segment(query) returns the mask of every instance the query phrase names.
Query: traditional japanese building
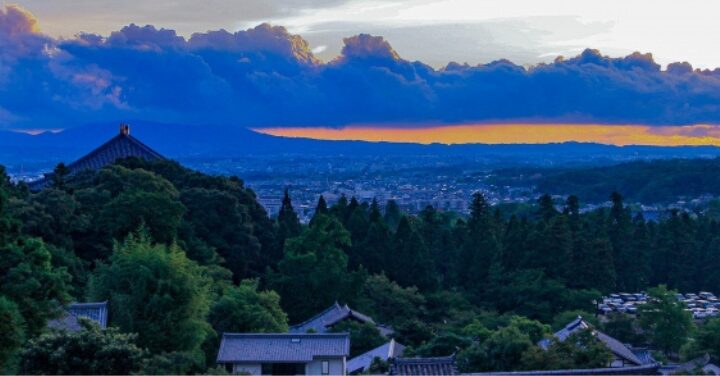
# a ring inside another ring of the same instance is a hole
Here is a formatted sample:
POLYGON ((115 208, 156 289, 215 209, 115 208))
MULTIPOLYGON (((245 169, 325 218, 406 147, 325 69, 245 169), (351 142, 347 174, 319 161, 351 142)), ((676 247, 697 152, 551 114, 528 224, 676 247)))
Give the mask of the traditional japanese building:
POLYGON ((348 333, 301 334, 275 333, 256 333, 250 334, 224 333, 221 342, 217 358, 217 364, 224 367, 230 374, 267 375, 342 375, 346 374, 347 359, 350 349, 350 339, 348 333))
POLYGON ((348 305, 341 306, 337 301, 333 305, 311 318, 301 323, 292 326, 288 329, 292 333, 325 333, 331 331, 332 327, 345 320, 350 320, 362 323, 368 323, 377 327, 381 334, 388 337, 394 331, 389 327, 376 323, 372 318, 355 310, 351 309, 348 305))
POLYGON ((83 318, 88 319, 97 323, 99 327, 103 329, 107 327, 108 315, 108 308, 107 301, 102 302, 84 303, 73 303, 66 307, 65 311, 62 317, 48 322, 48 327, 52 329, 66 330, 73 332, 81 330, 81 326, 78 320, 83 318))
MULTIPOLYGON (((130 127, 126 124, 121 124, 119 134, 86 155, 66 166, 70 176, 86 170, 98 170, 120 159, 134 157, 150 161, 155 160, 165 159, 163 156, 130 135, 130 127)), ((34 191, 40 190, 51 184, 53 173, 48 173, 42 178, 28 183, 29 188, 34 191)))
POLYGON ((385 362, 391 361, 391 360, 402 356, 406 347, 398 343, 392 338, 390 341, 378 347, 357 356, 347 361, 347 374, 354 374, 367 373, 375 359, 385 362))
POLYGON ((390 375, 407 375, 411 376, 420 375, 435 375, 439 376, 448 375, 457 375, 459 374, 454 356, 449 356, 445 357, 415 358, 395 358, 390 365, 390 375))
MULTIPOLYGON (((648 349, 635 349, 608 335, 595 329, 586 321, 582 317, 578 317, 553 335, 559 341, 564 341, 572 335, 583 331, 590 330, 594 337, 598 339, 614 356, 608 366, 612 368, 631 367, 644 366, 650 364, 655 364, 656 362, 649 354, 648 349)), ((540 341, 539 346, 543 348, 548 348, 552 342, 548 339, 540 341)))

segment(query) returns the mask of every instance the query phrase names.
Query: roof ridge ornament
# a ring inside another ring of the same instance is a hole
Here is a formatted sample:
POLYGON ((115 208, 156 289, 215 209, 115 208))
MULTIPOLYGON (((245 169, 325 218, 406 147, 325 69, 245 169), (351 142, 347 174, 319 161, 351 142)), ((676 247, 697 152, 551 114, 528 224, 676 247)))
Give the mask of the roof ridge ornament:
POLYGON ((130 127, 128 124, 122 123, 120 125, 120 135, 123 136, 129 136, 130 134, 130 127))

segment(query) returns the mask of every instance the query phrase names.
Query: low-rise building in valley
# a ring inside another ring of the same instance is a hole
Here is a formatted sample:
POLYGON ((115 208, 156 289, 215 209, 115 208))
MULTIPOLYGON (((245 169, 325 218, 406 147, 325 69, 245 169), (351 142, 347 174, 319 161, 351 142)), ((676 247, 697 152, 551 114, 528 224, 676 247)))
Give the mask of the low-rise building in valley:
POLYGON ((347 370, 348 374, 357 374, 367 372, 372 364, 376 359, 380 361, 387 362, 395 358, 402 356, 406 347, 398 343, 393 338, 390 341, 378 347, 357 356, 349 360, 347 364, 347 370))
POLYGON ((347 366, 347 357, 350 351, 350 339, 348 333, 286 333, 252 334, 224 333, 221 342, 217 358, 217 364, 223 366, 229 372, 235 374, 264 375, 345 375, 347 366))
POLYGON ((323 333, 330 332, 334 326, 343 321, 348 320, 353 320, 362 323, 369 323, 377 327, 381 334, 388 337, 394 331, 389 327, 376 323, 372 318, 350 308, 347 304, 343 306, 336 301, 332 306, 309 319, 301 323, 292 326, 288 329, 292 333, 323 333))
POLYGON ((73 303, 67 306, 62 317, 48 322, 48 328, 55 329, 73 331, 77 331, 81 330, 81 326, 78 320, 82 318, 88 319, 98 324, 100 328, 106 328, 108 320, 108 306, 107 301, 103 302, 79 303, 73 303))

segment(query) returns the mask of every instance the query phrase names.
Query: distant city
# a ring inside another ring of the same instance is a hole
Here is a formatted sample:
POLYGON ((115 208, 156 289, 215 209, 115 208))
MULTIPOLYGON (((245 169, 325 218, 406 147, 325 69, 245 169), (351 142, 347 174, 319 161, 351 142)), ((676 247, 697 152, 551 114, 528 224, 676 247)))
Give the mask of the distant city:
MULTIPOLYGON (((383 206, 390 200, 395 201, 403 211, 416 214, 429 205, 440 211, 450 211, 465 215, 469 214, 469 206, 472 194, 479 191, 494 205, 503 204, 534 203, 540 194, 554 192, 541 192, 532 184, 507 185, 494 183, 496 168, 504 166, 488 162, 485 158, 435 156, 431 155, 406 157, 393 156, 361 157, 326 156, 290 158, 265 156, 241 159, 190 161, 182 162, 190 167, 209 174, 234 175, 241 177, 258 196, 258 200, 272 217, 278 213, 285 189, 289 191, 293 204, 302 222, 306 223, 312 218, 319 196, 323 196, 330 205, 344 195, 349 199, 354 197, 361 202, 369 202, 375 199, 383 206)), ((634 213, 642 213, 647 220, 656 220, 666 211, 674 209, 690 212, 702 210, 717 197, 710 195, 703 195, 696 197, 683 197, 669 203, 630 203, 634 213)), ((582 202, 581 211, 589 211, 612 203, 608 202, 582 202)), ((553 198, 559 206, 564 202, 566 196, 554 194, 553 198)))
MULTIPOLYGON (((187 151, 190 146, 171 149, 166 155, 193 169, 210 174, 240 177, 256 194, 259 201, 272 217, 278 213, 284 192, 287 188, 302 223, 307 223, 312 217, 320 194, 332 205, 343 195, 366 203, 376 199, 382 207, 391 199, 405 212, 416 214, 428 206, 467 216, 472 193, 482 192, 491 204, 533 204, 540 194, 549 193, 560 208, 568 194, 579 194, 582 212, 609 205, 608 197, 613 188, 603 188, 593 200, 576 191, 562 192, 563 184, 552 184, 550 189, 538 188, 534 177, 542 172, 569 169, 589 169, 632 162, 698 158, 710 161, 717 156, 717 149, 647 148, 629 149, 606 146, 574 144, 502 147, 498 146, 473 146, 469 149, 441 149, 421 154, 422 149, 409 149, 410 153, 402 154, 396 148, 406 146, 380 145, 382 149, 374 150, 372 144, 347 144, 354 152, 340 153, 333 144, 277 139, 281 143, 273 147, 279 151, 271 153, 244 151, 244 155, 221 157, 210 155, 195 155, 187 151), (303 153, 299 152, 301 145, 314 148, 303 153), (279 152, 283 147, 290 149, 288 153, 279 152)), ((41 148, 31 138, 18 145, 27 145, 27 154, 17 155, 6 164, 8 174, 15 181, 32 181, 38 179, 60 161, 72 161, 75 154, 87 152, 93 146, 73 144, 73 152, 57 147, 62 141, 56 141, 41 148)), ((718 197, 712 189, 706 193, 695 193, 658 200, 646 199, 625 200, 635 213, 642 213, 646 220, 656 220, 670 209, 677 209, 692 213, 706 210, 709 203, 718 197)), ((153 145, 157 143, 167 146, 161 135, 164 128, 151 132, 152 128, 144 128, 153 145)), ((250 147, 272 137, 261 135, 243 144, 250 147)), ((632 193, 621 189, 623 196, 632 193)))

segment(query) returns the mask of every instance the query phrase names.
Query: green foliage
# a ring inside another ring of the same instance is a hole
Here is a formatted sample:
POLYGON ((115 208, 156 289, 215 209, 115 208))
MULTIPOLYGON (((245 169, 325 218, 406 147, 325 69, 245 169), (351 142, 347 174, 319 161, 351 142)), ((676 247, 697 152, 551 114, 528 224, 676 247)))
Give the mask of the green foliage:
POLYGON ((539 347, 534 347, 522 355, 521 368, 528 370, 578 369, 591 368, 604 368, 608 367, 614 355, 595 337, 590 330, 586 330, 579 333, 573 334, 564 341, 559 341, 554 338, 546 350, 539 347))
POLYGON ((287 315, 281 309, 279 295, 273 291, 258 291, 258 282, 254 280, 245 280, 238 286, 230 286, 225 289, 222 296, 213 304, 208 319, 217 333, 232 332, 241 333, 264 332, 284 332, 288 330, 287 315))
POLYGON ((475 343, 458 354, 458 364, 461 372, 502 371, 509 371, 521 369, 521 360, 526 352, 536 348, 536 344, 526 330, 536 338, 549 329, 540 323, 518 317, 510 318, 509 324, 495 330, 484 340, 475 343))
POLYGON ((135 234, 129 235, 124 242, 117 243, 109 264, 99 265, 91 285, 91 296, 96 301, 108 300, 112 322, 125 332, 138 333, 138 344, 154 353, 178 351, 197 351, 211 329, 205 320, 209 310, 209 296, 210 280, 205 274, 203 268, 187 258, 182 250, 174 246, 169 247, 161 244, 152 244, 146 232, 142 230, 135 234))
POLYGON ((112 166, 100 171, 98 190, 104 190, 110 193, 111 199, 101 210, 98 216, 98 226, 116 239, 121 239, 136 229, 142 224, 146 226, 153 238, 166 243, 171 242, 177 234, 177 230, 185 209, 179 201, 179 192, 169 181, 149 171, 137 169, 130 169, 120 166, 112 166))
POLYGON ((528 318, 520 316, 514 316, 510 319, 509 326, 518 328, 521 332, 527 334, 529 338, 533 343, 537 343, 547 335, 551 333, 549 326, 541 323, 537 321, 528 319, 528 318))
POLYGON ((16 354, 25 340, 24 321, 16 304, 4 297, 0 295, 0 333, 3 333, 0 336, 0 373, 5 374, 15 373, 12 371, 16 361, 16 354))
MULTIPOLYGON (((188 211, 185 221, 191 232, 192 236, 185 234, 181 237, 188 245, 192 245, 194 238, 215 250, 222 259, 222 264, 232 272, 237 283, 241 277, 250 275, 253 269, 258 269, 260 265, 253 265, 259 262, 262 246, 259 240, 253 233, 252 224, 248 219, 247 209, 232 192, 203 188, 189 188, 182 192, 181 199, 188 211)), ((215 263, 211 255, 198 257, 198 262, 215 263)))
POLYGON ((674 202, 679 196, 696 197, 706 194, 716 195, 720 190, 720 181, 717 177, 720 172, 720 164, 718 159, 686 159, 661 159, 649 161, 637 161, 607 166, 546 169, 548 168, 528 169, 519 172, 527 179, 516 179, 519 174, 517 170, 497 171, 491 182, 498 185, 522 186, 535 185, 542 192, 551 192, 555 194, 574 194, 587 201, 597 203, 606 201, 609 193, 614 191, 621 192, 632 202, 657 203, 665 203, 674 202))
POLYGON ((720 318, 711 318, 701 325, 699 325, 694 339, 691 343, 687 352, 686 357, 692 359, 707 354, 716 359, 720 359, 720 318))
MULTIPOLYGON (((632 216, 619 193, 611 195, 612 207, 581 213, 578 197, 570 195, 561 209, 549 194, 528 205, 492 207, 481 193, 473 196, 469 218, 427 207, 417 216, 403 214, 395 201, 388 202, 383 216, 378 202, 364 203, 343 197, 330 209, 322 197, 310 226, 301 226, 287 194, 277 220, 272 220, 239 178, 206 175, 183 168, 175 162, 128 159, 97 172, 89 171, 72 176, 59 174, 55 187, 34 194, 11 184, 0 167, 0 296, 0 311, 11 323, 7 328, 34 339, 72 294, 75 300, 109 300, 111 323, 125 332, 138 334, 137 343, 150 351, 138 372, 164 374, 208 372, 222 332, 271 332, 287 330, 288 319, 295 323, 314 315, 337 300, 346 302, 380 323, 391 325, 399 342, 418 354, 445 355, 456 351, 463 371, 517 370, 534 366, 547 368, 592 366, 602 363, 603 355, 596 343, 585 339, 551 345, 551 350, 540 352, 535 344, 550 332, 546 323, 558 329, 579 315, 590 320, 601 292, 642 290, 653 284, 665 283, 682 291, 715 290, 720 283, 720 227, 711 209, 708 216, 673 212, 657 223, 632 216), (143 225, 149 234, 133 235, 120 244, 116 242, 143 225)), ((717 349, 714 320, 693 333, 688 316, 674 299, 654 299, 647 314, 634 321, 630 316, 611 316, 601 329, 625 342, 644 343, 646 333, 651 344, 675 357, 681 345, 685 354, 699 354, 717 349)), ((372 326, 349 324, 335 328, 351 331, 354 354, 384 342, 372 326)), ((12 334, 0 348, 11 355, 19 337, 12 334)), ((614 188, 596 192, 604 202, 614 188)))
POLYGON ((403 215, 396 201, 392 200, 389 200, 386 205, 385 209, 384 220, 390 229, 395 230, 397 227, 403 215))
POLYGON ((615 313, 608 315, 608 320, 602 323, 603 332, 619 340, 624 343, 638 344, 639 343, 645 343, 646 339, 639 327, 636 319, 630 315, 619 313, 615 313))
POLYGON ((511 325, 503 328, 496 331, 485 341, 484 346, 486 350, 486 359, 487 369, 508 371, 516 368, 520 363, 524 352, 535 345, 531 340, 528 334, 522 332, 520 328, 511 325))
POLYGON ((284 196, 277 220, 278 224, 278 238, 280 242, 284 243, 285 240, 300 235, 302 228, 298 217, 294 210, 288 190, 286 188, 284 196))
POLYGON ((374 275, 367 278, 361 290, 360 296, 355 304, 358 310, 369 315, 379 322, 395 326, 403 322, 418 318, 424 311, 424 306, 426 302, 425 297, 420 294, 416 288, 403 288, 396 283, 390 280, 384 275, 374 275))
POLYGON ((428 249, 421 237, 412 227, 407 217, 403 217, 400 221, 394 238, 392 244, 392 249, 390 255, 389 270, 386 271, 389 277, 401 285, 406 287, 415 286, 422 290, 432 290, 436 288, 438 284, 435 274, 432 259, 428 249))
POLYGON ((430 357, 447 356, 458 352, 472 345, 472 340, 467 337, 451 333, 436 336, 429 341, 415 349, 413 355, 424 357, 430 357))
POLYGON ((480 343, 484 342, 493 332, 485 326, 480 320, 476 319, 464 327, 461 332, 462 334, 471 338, 480 343))
POLYGON ((693 328, 693 324, 691 314, 685 311, 683 303, 677 300, 675 291, 668 290, 666 286, 662 285, 648 290, 649 302, 639 307, 639 321, 641 326, 648 334, 649 339, 654 348, 663 351, 667 354, 677 353, 686 342, 693 328))
POLYGON ((510 273, 498 273, 493 275, 488 290, 489 294, 495 302, 495 306, 501 311, 511 311, 515 313, 545 322, 550 322, 557 313, 573 309, 592 310, 592 300, 600 298, 600 294, 595 291, 569 289, 559 281, 547 278, 541 270, 533 269, 510 273))
POLYGON ((31 336, 37 335, 45 326, 47 320, 58 316, 60 312, 60 306, 69 300, 68 287, 71 277, 64 268, 53 268, 51 261, 51 254, 40 239, 21 238, 14 242, 0 245, 0 294, 15 302, 26 323, 27 332, 31 336))
POLYGON ((307 319, 336 301, 355 297, 364 277, 362 273, 349 271, 346 250, 351 246, 350 235, 340 222, 332 216, 315 217, 315 222, 298 237, 290 239, 286 242, 285 257, 278 263, 278 272, 271 272, 268 277, 269 285, 283 297, 281 303, 293 322, 307 319))
POLYGON ((36 339, 30 341, 21 354, 20 373, 25 374, 57 374, 102 375, 128 374, 139 371, 145 354, 135 343, 137 335, 120 333, 119 329, 111 328, 101 330, 96 324, 86 320, 80 320, 82 329, 76 332, 62 331, 56 331, 42 335, 36 339))
POLYGON ((456 263, 457 274, 462 287, 472 296, 474 301, 479 301, 485 292, 484 287, 490 278, 493 262, 498 261, 499 249, 496 234, 496 224, 490 209, 489 204, 481 193, 474 193, 471 208, 471 214, 468 220, 466 239, 459 253, 456 263))
POLYGON ((204 366, 204 362, 201 355, 197 352, 178 351, 166 352, 156 354, 150 357, 146 357, 142 363, 140 373, 146 375, 170 375, 197 374, 205 370, 204 366))
POLYGON ((332 327, 332 332, 350 333, 350 343, 351 345, 350 358, 357 356, 375 348, 387 342, 389 340, 383 336, 374 324, 370 323, 362 323, 355 321, 345 320, 332 327))
POLYGON ((425 300, 424 310, 422 312, 424 321, 428 323, 432 331, 436 333, 442 333, 446 331, 451 331, 455 333, 460 333, 462 329, 476 319, 480 310, 473 304, 462 293, 444 290, 440 290, 430 293, 424 294, 425 300))
POLYGON ((11 186, 9 178, 5 172, 5 167, 0 165, 0 246, 10 240, 12 236, 17 234, 18 228, 18 224, 16 220, 9 215, 7 208, 10 196, 11 186))

